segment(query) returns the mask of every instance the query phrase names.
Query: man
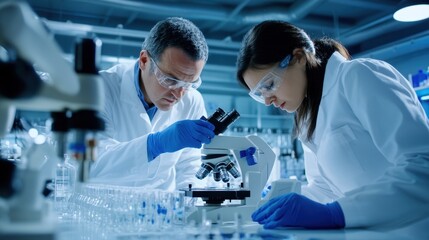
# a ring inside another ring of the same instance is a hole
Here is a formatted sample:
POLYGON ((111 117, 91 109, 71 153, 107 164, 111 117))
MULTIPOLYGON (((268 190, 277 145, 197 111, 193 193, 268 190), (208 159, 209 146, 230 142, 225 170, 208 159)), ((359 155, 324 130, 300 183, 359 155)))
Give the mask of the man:
POLYGON ((201 94, 196 90, 201 83, 200 75, 208 57, 208 47, 202 32, 191 22, 182 18, 169 18, 156 24, 151 30, 144 42, 138 61, 131 65, 117 65, 100 73, 105 83, 106 102, 104 111, 102 115, 106 123, 106 128, 99 145, 99 159, 91 166, 91 178, 93 182, 130 186, 139 186, 158 189, 171 190, 187 187, 189 183, 202 186, 194 176, 201 163, 201 153, 200 149, 203 143, 209 143, 214 136, 214 126, 207 121, 199 119, 206 114, 204 104, 201 94))

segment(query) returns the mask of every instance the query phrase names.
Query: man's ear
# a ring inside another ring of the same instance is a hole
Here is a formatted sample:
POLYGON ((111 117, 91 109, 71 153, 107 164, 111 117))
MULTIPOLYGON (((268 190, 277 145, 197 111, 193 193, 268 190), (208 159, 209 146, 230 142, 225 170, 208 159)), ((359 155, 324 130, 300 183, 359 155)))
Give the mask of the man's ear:
POLYGON ((139 60, 139 67, 141 70, 145 70, 148 66, 149 58, 147 51, 148 50, 142 50, 140 51, 139 60))

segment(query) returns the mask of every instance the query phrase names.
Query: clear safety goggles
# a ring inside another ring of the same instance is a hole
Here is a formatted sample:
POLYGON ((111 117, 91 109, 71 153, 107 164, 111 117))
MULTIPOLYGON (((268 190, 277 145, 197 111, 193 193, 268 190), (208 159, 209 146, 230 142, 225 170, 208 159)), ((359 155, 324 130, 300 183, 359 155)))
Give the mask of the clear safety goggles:
POLYGON ((154 60, 150 57, 151 60, 155 67, 154 70, 155 77, 156 77, 160 85, 166 88, 171 89, 175 89, 182 88, 187 89, 192 88, 197 89, 201 84, 201 78, 199 77, 194 81, 193 82, 189 82, 182 80, 176 79, 168 76, 162 72, 154 60))
POLYGON ((261 103, 265 104, 265 99, 273 96, 275 92, 278 88, 280 85, 282 81, 281 74, 287 67, 288 66, 291 59, 291 55, 287 55, 274 70, 272 70, 263 77, 262 78, 258 83, 249 93, 250 96, 255 100, 261 103))

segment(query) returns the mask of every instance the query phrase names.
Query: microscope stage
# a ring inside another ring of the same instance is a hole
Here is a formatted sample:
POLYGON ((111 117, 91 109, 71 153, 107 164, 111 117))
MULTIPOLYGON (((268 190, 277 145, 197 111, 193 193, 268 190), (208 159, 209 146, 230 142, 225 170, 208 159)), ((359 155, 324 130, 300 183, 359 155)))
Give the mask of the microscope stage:
POLYGON ((195 188, 192 188, 188 189, 179 189, 185 192, 185 196, 190 197, 200 197, 208 204, 221 204, 226 200, 243 200, 247 197, 250 197, 250 190, 244 189, 225 189, 195 188))

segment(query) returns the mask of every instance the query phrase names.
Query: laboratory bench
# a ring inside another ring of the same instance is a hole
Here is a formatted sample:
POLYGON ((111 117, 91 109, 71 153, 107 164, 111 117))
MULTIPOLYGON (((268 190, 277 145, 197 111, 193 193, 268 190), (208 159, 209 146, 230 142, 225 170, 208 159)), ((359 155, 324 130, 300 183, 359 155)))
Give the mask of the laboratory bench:
POLYGON ((274 240, 278 239, 293 240, 388 240, 411 240, 428 239, 421 236, 414 236, 407 233, 403 233, 392 231, 357 229, 327 230, 312 230, 291 228, 277 229, 273 230, 263 229, 263 227, 255 223, 254 225, 243 226, 239 234, 236 230, 224 229, 220 231, 213 228, 209 230, 199 227, 198 228, 186 227, 175 229, 168 229, 161 231, 132 233, 128 234, 124 233, 116 234, 112 233, 106 234, 103 231, 99 232, 93 227, 87 226, 82 226, 62 225, 61 231, 58 235, 57 240, 100 239, 112 240, 116 239, 121 240, 139 240, 172 239, 176 240, 187 239, 197 239, 201 240, 210 239, 216 240, 223 239, 245 239, 249 240, 266 239, 274 240))

